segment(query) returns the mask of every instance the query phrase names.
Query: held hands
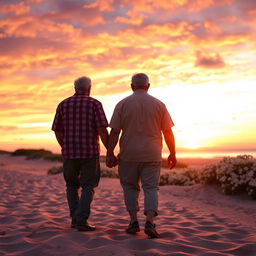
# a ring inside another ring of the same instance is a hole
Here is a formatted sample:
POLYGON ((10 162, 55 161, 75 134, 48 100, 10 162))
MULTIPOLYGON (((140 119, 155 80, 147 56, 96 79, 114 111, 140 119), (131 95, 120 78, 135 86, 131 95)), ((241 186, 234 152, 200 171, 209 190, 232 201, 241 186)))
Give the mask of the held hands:
POLYGON ((174 168, 177 162, 175 154, 172 154, 168 156, 168 161, 167 159, 168 163, 170 169, 174 168))
POLYGON ((118 158, 114 155, 113 151, 112 153, 107 153, 106 160, 106 166, 110 168, 115 167, 118 163, 118 158))

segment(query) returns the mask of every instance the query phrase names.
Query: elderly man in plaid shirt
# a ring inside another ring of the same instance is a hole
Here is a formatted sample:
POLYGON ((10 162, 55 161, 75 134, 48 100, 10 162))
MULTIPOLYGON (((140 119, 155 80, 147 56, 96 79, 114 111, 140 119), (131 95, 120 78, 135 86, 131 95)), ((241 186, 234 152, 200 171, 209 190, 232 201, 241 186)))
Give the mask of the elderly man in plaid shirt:
POLYGON ((66 182, 67 199, 70 211, 70 215, 72 219, 71 223, 71 227, 76 228, 80 231, 91 231, 95 230, 95 226, 89 224, 87 220, 90 215, 90 206, 93 199, 94 189, 98 184, 100 176, 99 153, 99 135, 106 148, 108 143, 108 132, 106 128, 108 124, 102 105, 99 101, 89 96, 91 87, 91 80, 87 77, 80 77, 74 83, 75 91, 74 95, 64 100, 58 105, 55 117, 53 122, 52 129, 55 132, 56 138, 62 149, 64 178, 66 182), (81 186, 82 188, 80 197, 78 191, 81 186))

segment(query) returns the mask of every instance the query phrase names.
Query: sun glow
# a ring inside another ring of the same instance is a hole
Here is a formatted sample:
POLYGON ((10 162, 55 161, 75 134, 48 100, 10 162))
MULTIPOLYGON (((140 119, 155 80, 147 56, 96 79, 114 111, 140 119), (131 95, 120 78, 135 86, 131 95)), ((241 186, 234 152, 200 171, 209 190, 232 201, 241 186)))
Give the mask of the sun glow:
POLYGON ((185 148, 192 149, 197 149, 201 147, 199 144, 192 142, 191 143, 189 142, 183 146, 185 146, 185 148))

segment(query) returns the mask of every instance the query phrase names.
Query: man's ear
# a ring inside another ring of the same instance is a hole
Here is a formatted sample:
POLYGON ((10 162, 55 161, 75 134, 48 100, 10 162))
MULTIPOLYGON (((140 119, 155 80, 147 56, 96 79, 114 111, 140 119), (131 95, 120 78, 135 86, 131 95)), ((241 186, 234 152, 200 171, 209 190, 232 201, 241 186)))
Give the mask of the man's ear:
POLYGON ((131 87, 134 92, 134 86, 131 82, 131 87))

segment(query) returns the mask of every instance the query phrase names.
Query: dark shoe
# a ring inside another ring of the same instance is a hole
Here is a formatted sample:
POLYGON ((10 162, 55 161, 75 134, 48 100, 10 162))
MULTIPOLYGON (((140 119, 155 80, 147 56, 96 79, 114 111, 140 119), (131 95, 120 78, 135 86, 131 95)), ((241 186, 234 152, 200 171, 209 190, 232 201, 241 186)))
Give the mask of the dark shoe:
POLYGON ((76 219, 74 218, 72 218, 71 224, 71 228, 76 228, 76 219))
POLYGON ((76 224, 76 229, 77 227, 78 231, 85 231, 83 232, 89 231, 93 231, 97 228, 93 225, 91 225, 87 222, 86 222, 82 224, 76 224))
POLYGON ((133 234, 135 234, 140 231, 140 229, 138 221, 136 221, 132 223, 130 221, 130 223, 127 229, 126 228, 126 233, 133 234))
POLYGON ((159 234, 157 232, 155 228, 155 224, 153 224, 149 221, 148 220, 145 224, 145 228, 144 230, 145 234, 146 234, 151 238, 159 238, 159 234))

